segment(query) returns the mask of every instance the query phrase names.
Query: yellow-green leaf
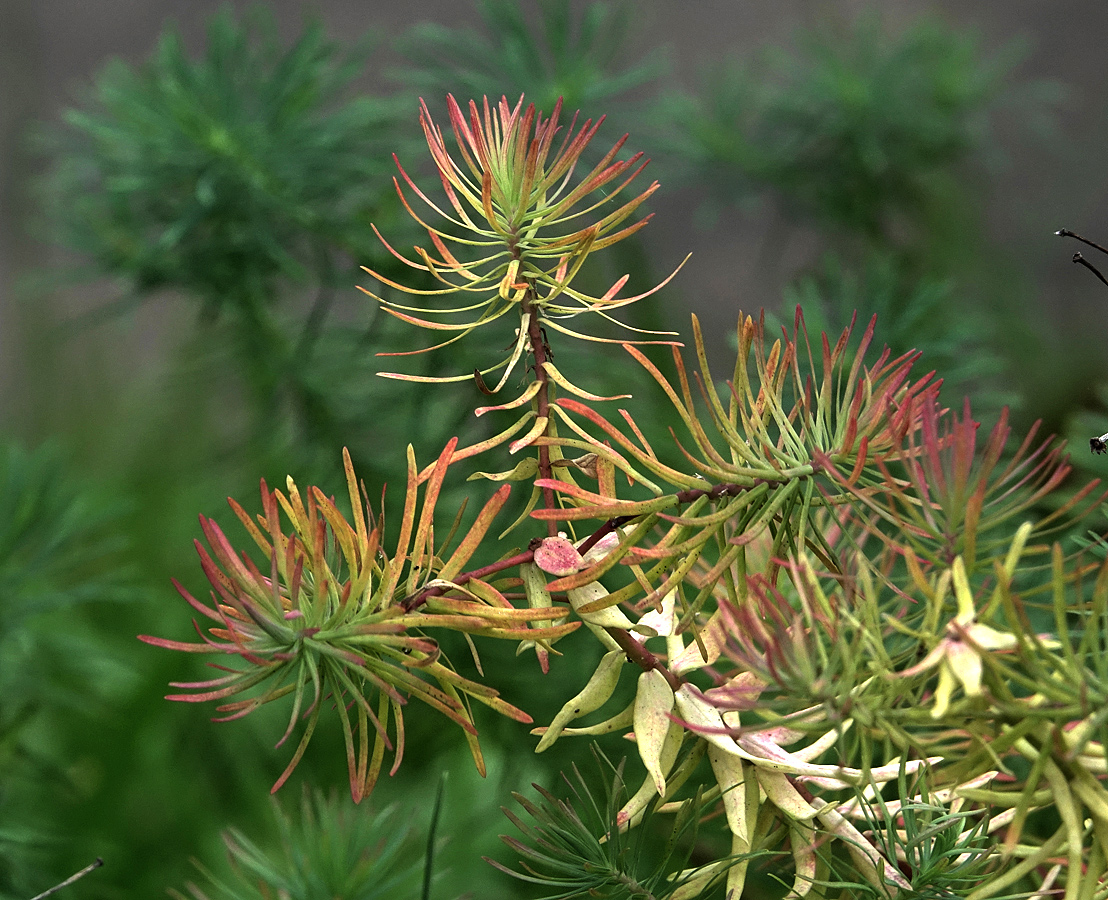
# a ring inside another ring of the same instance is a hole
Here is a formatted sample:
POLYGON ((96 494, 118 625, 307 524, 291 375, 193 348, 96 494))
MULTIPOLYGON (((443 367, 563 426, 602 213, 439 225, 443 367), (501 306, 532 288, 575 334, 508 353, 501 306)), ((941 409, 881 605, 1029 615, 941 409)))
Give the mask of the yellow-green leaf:
POLYGON ((475 472, 466 479, 470 481, 483 478, 492 481, 522 481, 532 479, 538 472, 538 460, 534 457, 529 457, 520 461, 513 469, 497 473, 475 472))
POLYGON ((674 693, 664 675, 657 668, 644 672, 639 676, 636 695, 633 725, 635 737, 641 759, 649 774, 653 777, 658 795, 664 795, 666 790, 665 776, 667 772, 662 771, 661 756, 666 737, 672 722, 669 715, 674 705, 674 693))
POLYGON ((613 694, 618 683, 621 669, 626 660, 626 654, 621 650, 614 650, 605 654, 584 689, 564 705, 551 723, 536 748, 536 752, 542 752, 551 746, 557 739, 566 725, 573 720, 599 709, 613 694))

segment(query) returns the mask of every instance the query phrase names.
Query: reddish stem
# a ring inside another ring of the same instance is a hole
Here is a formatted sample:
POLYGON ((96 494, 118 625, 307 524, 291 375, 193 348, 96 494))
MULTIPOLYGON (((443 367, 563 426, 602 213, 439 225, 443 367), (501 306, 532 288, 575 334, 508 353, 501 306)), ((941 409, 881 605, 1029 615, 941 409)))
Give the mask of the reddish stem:
POLYGON ((657 656, 652 653, 626 629, 611 627, 605 630, 626 654, 627 658, 645 671, 658 670, 666 679, 675 693, 683 683, 683 679, 668 670, 659 660, 657 656))
MULTIPOLYGON (((626 654, 629 660, 645 671, 656 669, 661 672, 675 692, 684 680, 668 670, 659 660, 657 656, 652 653, 626 629, 613 627, 606 630, 626 654)), ((505 559, 459 575, 453 579, 453 585, 462 585, 475 578, 479 579, 533 561, 534 557, 534 547, 505 559)), ((445 594, 452 587, 446 586, 432 586, 401 600, 399 604, 406 612, 410 612, 427 602, 429 598, 445 594)), ((619 524, 618 520, 611 520, 599 529, 589 540, 593 543, 619 524)), ((537 538, 533 543, 536 547, 539 542, 537 538)))
MULTIPOLYGON (((528 340, 534 364, 535 375, 540 385, 536 398, 536 417, 548 419, 547 432, 549 434, 549 380, 544 365, 549 357, 537 311, 532 303, 533 287, 529 287, 521 305, 521 314, 528 314, 528 340)), ((549 446, 543 444, 538 447, 539 478, 546 479, 553 479, 549 446)), ((548 509, 556 509, 555 493, 551 487, 543 487, 543 506, 548 509)), ((553 520, 547 520, 548 536, 553 537, 557 535, 557 523, 553 520)))
POLYGON ((530 549, 506 559, 488 565, 456 576, 450 586, 434 586, 426 588, 401 600, 399 604, 407 613, 423 605, 430 597, 441 596, 455 585, 460 586, 475 578, 482 579, 489 575, 526 563, 532 562, 534 557, 534 550, 530 549))

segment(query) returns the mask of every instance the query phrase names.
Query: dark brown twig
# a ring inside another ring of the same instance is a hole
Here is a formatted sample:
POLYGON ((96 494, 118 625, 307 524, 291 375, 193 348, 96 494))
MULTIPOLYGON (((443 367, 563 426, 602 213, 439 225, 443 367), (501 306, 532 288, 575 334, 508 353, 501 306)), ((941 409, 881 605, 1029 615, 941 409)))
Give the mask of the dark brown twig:
MULTIPOLYGON (((1108 249, 1067 229, 1060 229, 1054 233, 1059 236, 1073 238, 1108 255, 1108 249)), ((1108 279, 1078 251, 1072 256, 1072 262, 1083 266, 1093 272, 1101 282, 1108 286, 1108 279)), ((1090 438, 1090 447, 1092 452, 1096 454, 1102 454, 1108 451, 1108 434, 1090 438)))
POLYGON ((1075 239, 1108 255, 1108 249, 1068 229, 1062 229, 1056 230, 1055 234, 1064 237, 1069 237, 1075 239))
POLYGON ((652 653, 626 629, 615 627, 607 627, 606 631, 626 654, 629 661, 637 665, 644 671, 655 669, 660 672, 675 693, 685 681, 681 677, 672 672, 652 653))
MULTIPOLYGON (((1056 236, 1069 237, 1079 241, 1107 255, 1108 255, 1108 249, 1068 229, 1060 229, 1055 232, 1056 236)), ((1091 271, 1103 283, 1108 287, 1108 281, 1102 273, 1079 252, 1075 252, 1072 258, 1072 262, 1083 266, 1091 271)))
POLYGON ((1080 252, 1076 252, 1071 259, 1073 263, 1082 265, 1094 273, 1099 280, 1107 286, 1108 286, 1108 279, 1105 278, 1098 269, 1087 260, 1083 256, 1080 252))
POLYGON ((456 576, 452 583, 448 585, 442 584, 425 588, 400 600, 398 604, 407 612, 411 612, 424 604, 430 597, 441 596, 455 587, 463 585, 473 578, 481 579, 509 568, 530 562, 534 559, 534 550, 530 549, 510 557, 474 570, 456 576))

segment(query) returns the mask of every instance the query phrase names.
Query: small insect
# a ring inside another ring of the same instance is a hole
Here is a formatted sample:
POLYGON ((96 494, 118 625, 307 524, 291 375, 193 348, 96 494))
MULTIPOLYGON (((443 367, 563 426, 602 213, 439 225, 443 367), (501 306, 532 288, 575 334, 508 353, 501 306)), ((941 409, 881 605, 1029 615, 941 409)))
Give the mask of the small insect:
POLYGON ((1108 432, 1098 437, 1094 437, 1090 439, 1090 447, 1092 452, 1096 454, 1103 454, 1108 452, 1108 432))

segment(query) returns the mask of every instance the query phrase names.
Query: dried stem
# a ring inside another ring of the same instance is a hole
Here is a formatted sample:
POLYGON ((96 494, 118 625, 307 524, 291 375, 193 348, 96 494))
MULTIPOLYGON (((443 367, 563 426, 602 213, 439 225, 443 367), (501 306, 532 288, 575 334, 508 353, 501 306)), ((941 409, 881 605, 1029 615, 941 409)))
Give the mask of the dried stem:
MULTIPOLYGON (((1108 255, 1108 249, 1068 229, 1063 228, 1055 232, 1056 236, 1069 237, 1079 241, 1107 255, 1108 255)), ((1072 262, 1083 266, 1091 271, 1103 283, 1108 287, 1108 281, 1102 273, 1079 252, 1075 252, 1072 258, 1072 262)))
POLYGON ((1068 229, 1063 228, 1055 232, 1056 236, 1069 237, 1075 239, 1108 255, 1108 249, 1068 229))
POLYGON ((60 883, 35 896, 32 900, 41 900, 74 883, 97 868, 103 865, 103 861, 99 856, 96 860, 60 883))
POLYGON ((1072 258, 1073 263, 1082 265, 1094 273, 1101 282, 1108 286, 1108 281, 1095 266, 1088 261, 1080 252, 1075 252, 1072 258))

